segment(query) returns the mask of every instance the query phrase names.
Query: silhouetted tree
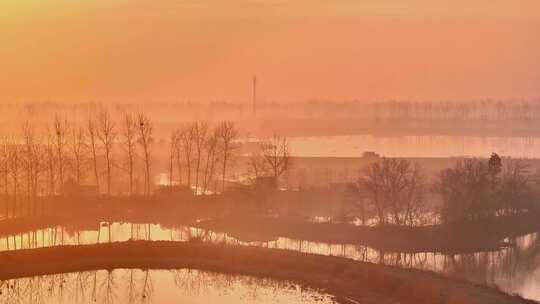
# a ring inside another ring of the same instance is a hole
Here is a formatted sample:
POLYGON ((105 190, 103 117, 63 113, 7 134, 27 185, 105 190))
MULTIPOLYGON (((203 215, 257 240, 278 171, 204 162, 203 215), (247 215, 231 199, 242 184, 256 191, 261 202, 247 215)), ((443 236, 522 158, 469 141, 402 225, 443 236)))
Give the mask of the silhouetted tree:
POLYGON ((275 179, 276 185, 278 185, 278 181, 281 175, 289 169, 290 165, 290 153, 287 138, 274 135, 270 140, 263 141, 259 144, 260 150, 261 155, 266 165, 269 169, 273 178, 275 179))
POLYGON ((532 184, 534 183, 529 172, 529 165, 521 160, 506 160, 504 166, 502 166, 500 176, 496 185, 497 188, 494 191, 495 212, 495 216, 504 215, 513 215, 538 209, 536 204, 535 195, 533 191, 532 184))
POLYGON ((235 148, 233 144, 238 136, 238 131, 235 126, 233 122, 229 121, 223 121, 218 125, 217 130, 217 134, 219 142, 221 146, 222 160, 222 191, 226 190, 225 189, 225 182, 228 162, 230 161, 233 152, 235 148))
POLYGON ((196 161, 195 184, 195 189, 197 195, 199 192, 199 180, 201 160, 203 151, 207 138, 206 139, 208 128, 208 124, 203 121, 199 121, 192 124, 193 131, 193 136, 195 148, 196 156, 196 161))
POLYGON ((7 138, 1 138, 0 155, 0 166, 1 180, 3 187, 3 194, 4 194, 6 218, 9 218, 9 179, 9 144, 7 138))
POLYGON ((47 138, 45 145, 45 150, 46 166, 48 186, 48 195, 52 196, 56 193, 55 189, 56 169, 55 150, 54 146, 55 138, 54 131, 48 129, 46 134, 47 138))
POLYGON ((61 193, 64 182, 65 160, 65 147, 67 143, 66 140, 66 136, 69 128, 67 120, 63 120, 56 114, 54 122, 54 129, 56 137, 56 149, 58 165, 59 191, 57 192, 61 193))
POLYGON ((184 129, 180 129, 175 131, 173 136, 175 141, 175 157, 178 174, 178 184, 181 185, 183 184, 183 164, 182 166, 183 160, 182 154, 183 148, 183 142, 185 138, 186 134, 187 131, 184 129))
POLYGON ((106 165, 107 187, 107 194, 110 195, 111 193, 112 171, 112 151, 114 142, 116 138, 116 134, 115 123, 112 119, 108 111, 103 110, 99 113, 98 118, 99 127, 98 129, 97 136, 101 142, 103 146, 105 157, 106 165))
POLYGON ((212 133, 208 137, 205 144, 206 158, 205 171, 204 169, 202 193, 205 193, 214 176, 215 170, 215 166, 217 162, 218 158, 218 136, 217 129, 214 129, 212 133))
POLYGON ((74 126, 71 130, 71 142, 70 146, 73 157, 73 166, 75 178, 77 185, 80 185, 83 175, 84 170, 83 166, 85 162, 85 156, 86 142, 85 131, 83 127, 78 126, 74 126))
POLYGON ((406 225, 413 226, 415 223, 415 217, 422 206, 425 191, 423 177, 419 166, 413 164, 407 160, 401 160, 386 158, 383 159, 369 166, 364 174, 360 177, 359 187, 365 194, 369 203, 376 209, 379 224, 385 225, 390 218, 393 223, 399 225, 406 225))
POLYGON ((252 177, 254 181, 258 179, 260 177, 266 176, 270 174, 270 172, 269 168, 261 154, 262 153, 252 153, 249 155, 248 162, 248 175, 252 177))
POLYGON ((123 126, 122 130, 123 142, 123 146, 126 152, 127 156, 127 167, 129 183, 129 192, 130 196, 134 194, 134 176, 135 154, 135 147, 136 141, 137 127, 135 121, 132 114, 125 113, 123 117, 123 126))
POLYGON ((145 195, 150 195, 151 176, 150 174, 151 164, 150 145, 153 139, 152 136, 153 126, 149 118, 145 115, 141 113, 137 116, 137 121, 139 136, 138 141, 141 146, 143 150, 143 158, 145 166, 145 195))
POLYGON ((20 172, 21 162, 20 150, 20 146, 19 146, 14 139, 9 145, 8 149, 9 149, 8 153, 9 172, 12 180, 13 192, 12 190, 13 204, 13 213, 12 211, 13 216, 16 216, 17 205, 17 201, 19 192, 20 172))
POLYGON ((492 153, 488 163, 488 170, 489 174, 494 176, 495 175, 499 174, 502 170, 502 161, 499 155, 495 153, 492 153))
POLYGON ((476 159, 459 160, 454 167, 445 169, 439 174, 439 178, 435 185, 436 192, 441 196, 443 204, 441 214, 443 222, 451 222, 467 220, 478 220, 487 216, 491 213, 487 207, 492 196, 492 191, 491 182, 489 176, 489 168, 486 162, 476 159))
POLYGON ((192 163, 192 159, 193 149, 195 138, 195 133, 194 128, 195 124, 186 125, 181 134, 181 138, 182 148, 186 160, 187 178, 187 184, 190 189, 192 185, 191 181, 192 163))
POLYGON ((436 192, 441 196, 443 203, 441 214, 443 222, 472 221, 499 216, 529 211, 535 208, 530 176, 527 164, 519 160, 506 160, 504 164, 497 157, 492 156, 488 162, 477 159, 470 159, 457 162, 454 168, 449 168, 442 171, 436 184, 436 192))
MULTIPOLYGON (((170 137, 169 150, 169 169, 168 167, 169 173, 169 186, 172 187, 174 178, 174 164, 176 157, 176 156, 178 149, 177 147, 179 143, 178 137, 178 133, 176 130, 171 133, 170 137)), ((181 174, 181 171, 179 171, 179 174, 181 174)))
POLYGON ((92 159, 92 167, 94 175, 95 182, 98 189, 99 190, 100 185, 100 181, 98 169, 98 156, 97 151, 98 147, 97 143, 98 139, 98 129, 97 131, 96 123, 91 116, 88 120, 87 131, 88 129, 89 148, 91 153, 92 159))

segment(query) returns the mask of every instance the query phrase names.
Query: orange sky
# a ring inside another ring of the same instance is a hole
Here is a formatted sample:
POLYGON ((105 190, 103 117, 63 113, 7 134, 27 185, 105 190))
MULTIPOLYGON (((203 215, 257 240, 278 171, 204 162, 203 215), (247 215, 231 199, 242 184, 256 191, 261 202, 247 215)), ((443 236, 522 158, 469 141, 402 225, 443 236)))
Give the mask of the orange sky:
POLYGON ((205 101, 219 99, 249 101, 251 76, 256 72, 260 80, 260 94, 262 99, 284 101, 316 98, 339 99, 411 99, 540 98, 540 1, 532 0, 296 0, 0 0, 0 102, 17 101, 117 101, 182 100, 205 101))

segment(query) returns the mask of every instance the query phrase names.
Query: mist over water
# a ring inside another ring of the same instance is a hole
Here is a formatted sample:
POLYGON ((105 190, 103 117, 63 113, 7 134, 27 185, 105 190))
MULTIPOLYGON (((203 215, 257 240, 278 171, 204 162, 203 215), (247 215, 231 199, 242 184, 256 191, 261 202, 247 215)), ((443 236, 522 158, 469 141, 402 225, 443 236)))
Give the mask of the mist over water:
POLYGON ((0 0, 0 291, 0 304, 176 303, 261 304, 530 304, 540 300, 540 58, 540 0, 438 0, 150 0, 0 0))
POLYGON ((360 157, 365 152, 371 151, 386 157, 424 158, 431 157, 439 158, 448 157, 485 157, 496 151, 501 155, 516 158, 540 158, 540 137, 508 137, 486 136, 447 136, 443 135, 435 136, 430 135, 422 136, 388 136, 366 135, 351 135, 349 136, 323 136, 301 137, 290 137, 290 143, 295 156, 310 157, 360 157))

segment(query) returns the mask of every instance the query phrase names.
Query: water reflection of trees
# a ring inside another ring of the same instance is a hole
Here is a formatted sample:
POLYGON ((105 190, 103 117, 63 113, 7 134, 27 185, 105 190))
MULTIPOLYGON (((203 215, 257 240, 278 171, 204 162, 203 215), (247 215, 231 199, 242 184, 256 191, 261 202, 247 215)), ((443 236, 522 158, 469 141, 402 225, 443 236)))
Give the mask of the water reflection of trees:
POLYGON ((513 247, 491 252, 480 252, 465 254, 446 255, 434 253, 389 253, 379 252, 375 254, 378 258, 378 263, 395 266, 441 272, 447 275, 491 286, 497 286, 508 292, 519 293, 530 279, 534 279, 534 275, 539 266, 538 261, 540 254, 540 238, 538 233, 512 239, 513 247))
POLYGON ((41 276, 3 281, 0 281, 0 302, 5 304, 18 303, 105 303, 152 303, 156 302, 154 282, 169 292, 171 288, 176 287, 175 298, 183 296, 190 298, 205 298, 212 292, 219 296, 227 296, 235 298, 240 302, 253 303, 262 300, 273 302, 273 298, 286 296, 292 303, 301 303, 312 302, 316 300, 326 303, 331 303, 329 296, 318 294, 308 289, 304 289, 293 283, 261 278, 214 273, 187 269, 164 271, 129 269, 103 270, 41 276))
MULTIPOLYGON (((150 235, 150 240, 160 240, 202 242, 208 242, 218 244, 258 246, 296 251, 307 253, 339 256, 360 261, 440 272, 451 276, 489 285, 497 285, 506 291, 513 292, 519 291, 533 276, 534 272, 538 267, 536 258, 540 256, 540 237, 535 234, 506 241, 517 245, 514 247, 494 252, 448 255, 424 252, 416 253, 394 253, 384 252, 361 245, 321 243, 283 238, 266 242, 243 242, 224 233, 218 233, 207 230, 189 227, 179 227, 171 229, 165 229, 158 226, 150 226, 146 224, 128 224, 122 225, 114 224, 112 231, 113 241, 126 241, 130 239, 146 239, 150 235)), ((65 229, 64 242, 61 238, 61 228, 55 227, 6 237, 0 240, 0 250, 11 250, 25 248, 34 248, 52 246, 64 244, 92 244, 97 242, 95 231, 82 231, 76 234, 74 229, 65 229)), ((139 283, 138 272, 134 272, 131 285, 131 303, 138 303, 143 297, 152 298, 152 283, 150 274, 147 278, 146 284, 139 283)), ((108 279, 91 288, 97 296, 104 289, 106 297, 101 300, 105 303, 112 303, 117 296, 113 291, 118 278, 111 273, 108 279)), ((84 277, 81 276, 79 285, 85 285, 84 277)), ((194 285, 188 290, 197 290, 194 285)), ((57 284, 54 288, 60 288, 61 284, 57 284)))

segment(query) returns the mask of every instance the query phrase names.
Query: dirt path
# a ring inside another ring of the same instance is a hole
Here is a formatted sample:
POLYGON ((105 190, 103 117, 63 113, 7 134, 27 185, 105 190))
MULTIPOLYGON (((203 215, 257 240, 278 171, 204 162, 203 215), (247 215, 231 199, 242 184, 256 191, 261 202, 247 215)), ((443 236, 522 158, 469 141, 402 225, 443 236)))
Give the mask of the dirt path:
POLYGON ((454 280, 430 273, 359 262, 343 258, 306 254, 291 251, 253 247, 237 247, 194 242, 164 242, 133 241, 117 243, 77 246, 68 246, 12 251, 0 253, 0 280, 5 280, 40 275, 102 269, 127 268, 160 269, 187 268, 226 273, 231 273, 293 281, 334 295, 339 303, 439 303, 452 304, 479 303, 506 304, 535 302, 508 295, 494 289, 454 280))

